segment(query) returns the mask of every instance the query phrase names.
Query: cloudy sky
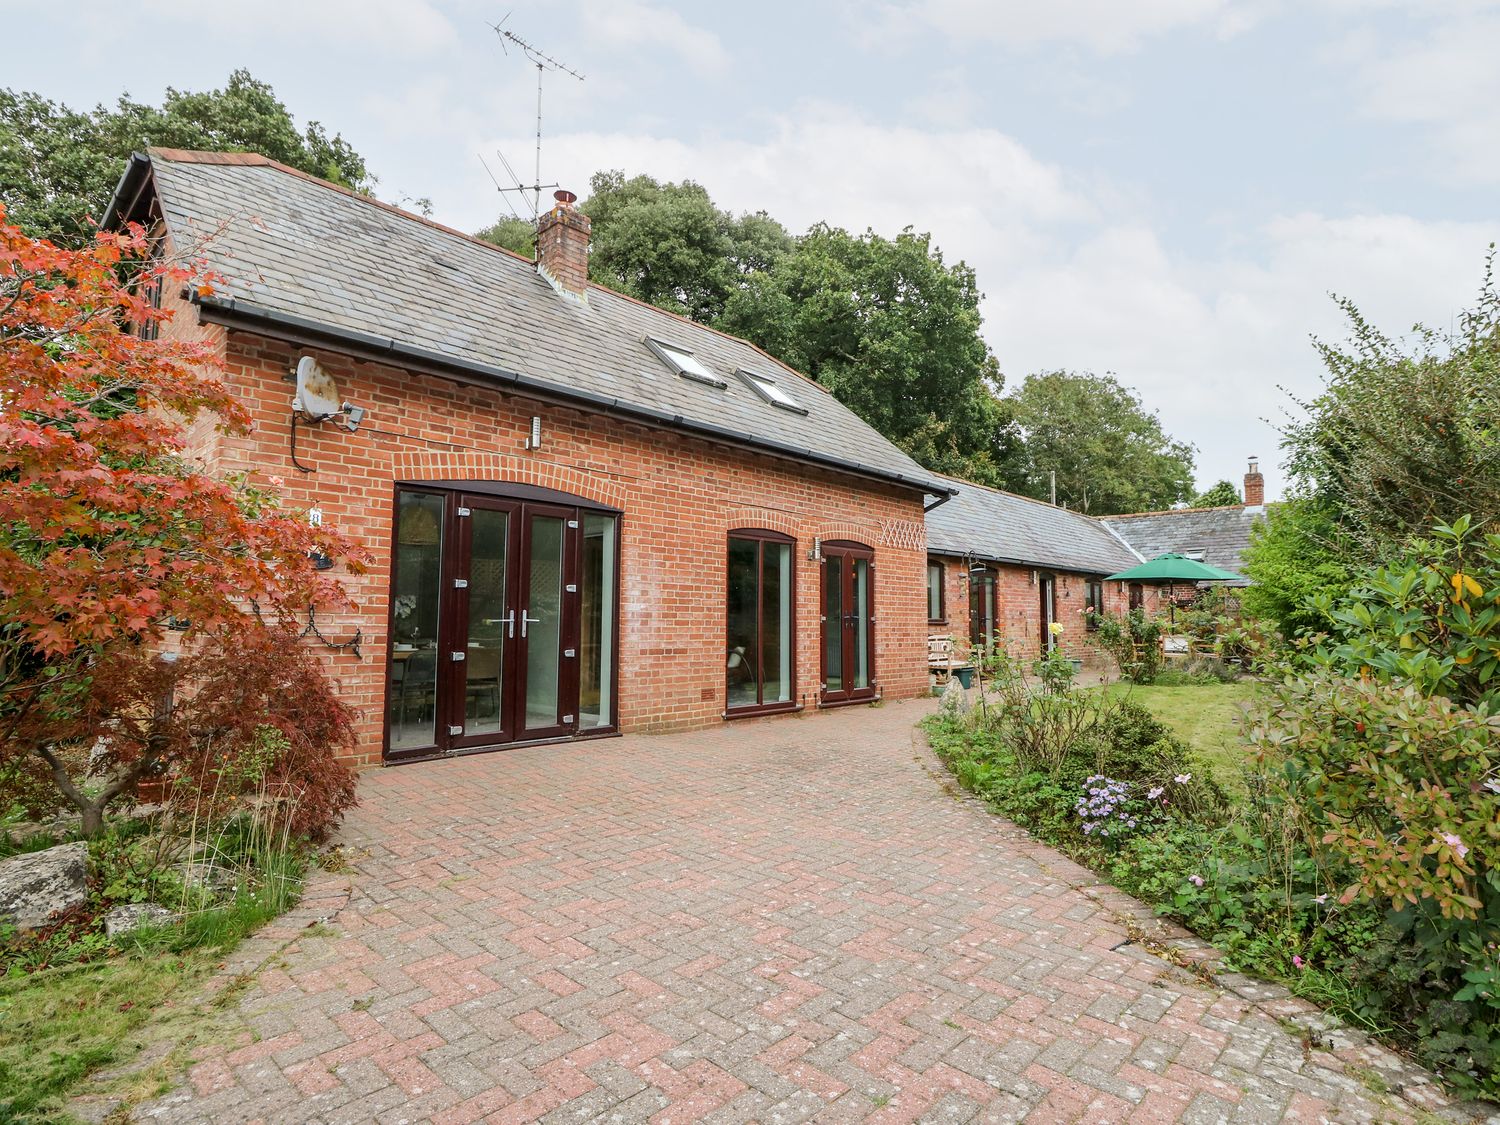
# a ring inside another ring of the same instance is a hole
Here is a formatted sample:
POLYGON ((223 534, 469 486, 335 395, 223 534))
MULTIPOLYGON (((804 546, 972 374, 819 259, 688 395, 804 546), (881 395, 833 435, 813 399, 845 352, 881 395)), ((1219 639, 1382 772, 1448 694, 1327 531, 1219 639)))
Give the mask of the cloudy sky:
MULTIPOLYGON (((531 165, 536 72, 502 51, 487 24, 502 20, 588 77, 547 76, 543 176, 585 194, 589 174, 604 167, 700 181, 728 209, 765 209, 797 231, 818 220, 891 234, 908 224, 932 232, 947 257, 974 265, 985 293, 986 335, 1011 383, 1042 368, 1113 371, 1160 413, 1169 432, 1198 446, 1199 483, 1241 476, 1247 454, 1277 464, 1275 423, 1293 393, 1316 391, 1320 370, 1309 339, 1344 334, 1329 291, 1349 296, 1386 329, 1446 324, 1477 292, 1487 243, 1500 237, 1500 2, 1489 0, 919 0, 730 4, 584 0, 218 0, 194 16, 180 0, 72 1, 7 15, 7 31, 37 49, 9 54, 2 82, 74 104, 220 85, 236 65, 271 83, 297 116, 342 132, 380 177, 383 198, 430 196, 436 219, 469 230, 488 224, 503 207, 478 159, 502 149, 522 173, 531 165)), ((1273 496, 1285 482, 1269 468, 1273 496)))

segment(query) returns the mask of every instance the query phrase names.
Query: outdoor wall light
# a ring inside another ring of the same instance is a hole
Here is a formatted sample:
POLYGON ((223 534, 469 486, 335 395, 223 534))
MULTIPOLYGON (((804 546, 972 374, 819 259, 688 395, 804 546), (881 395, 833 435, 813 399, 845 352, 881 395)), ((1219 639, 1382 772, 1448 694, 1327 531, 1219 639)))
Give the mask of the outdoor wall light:
POLYGON ((821 537, 815 537, 813 544, 808 556, 810 561, 821 561, 822 557, 821 550, 821 537))
POLYGON ((531 417, 529 433, 524 443, 524 448, 528 450, 535 450, 541 447, 541 419, 538 415, 531 417))

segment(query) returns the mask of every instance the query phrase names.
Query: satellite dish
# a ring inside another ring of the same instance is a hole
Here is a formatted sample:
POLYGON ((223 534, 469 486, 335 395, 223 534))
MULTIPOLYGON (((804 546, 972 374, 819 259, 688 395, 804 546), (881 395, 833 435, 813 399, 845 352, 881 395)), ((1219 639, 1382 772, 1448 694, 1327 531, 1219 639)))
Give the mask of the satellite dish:
POLYGON ((293 402, 293 410, 306 421, 314 423, 322 422, 342 412, 342 406, 334 380, 318 363, 313 356, 303 356, 297 363, 295 370, 296 393, 293 402))

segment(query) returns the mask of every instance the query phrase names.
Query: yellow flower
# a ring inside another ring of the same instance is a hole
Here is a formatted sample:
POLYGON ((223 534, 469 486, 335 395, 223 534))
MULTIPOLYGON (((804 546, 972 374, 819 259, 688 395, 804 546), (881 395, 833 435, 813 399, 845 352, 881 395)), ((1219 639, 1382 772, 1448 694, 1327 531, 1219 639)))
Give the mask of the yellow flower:
POLYGON ((1064 631, 1064 627, 1061 622, 1055 621, 1049 624, 1049 632, 1054 636, 1058 636, 1062 635, 1064 631))

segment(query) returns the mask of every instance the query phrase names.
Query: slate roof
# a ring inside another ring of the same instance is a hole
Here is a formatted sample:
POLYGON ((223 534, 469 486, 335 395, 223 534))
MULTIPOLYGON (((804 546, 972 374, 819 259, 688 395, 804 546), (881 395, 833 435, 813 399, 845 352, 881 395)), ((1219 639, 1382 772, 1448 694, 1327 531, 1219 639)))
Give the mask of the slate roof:
POLYGON ((948 486, 915 463, 821 387, 747 343, 591 284, 586 307, 558 296, 531 261, 252 154, 215 154, 153 149, 148 157, 134 157, 110 210, 114 219, 151 171, 164 217, 179 248, 205 240, 208 265, 227 279, 200 302, 210 311, 331 332, 389 353, 399 367, 403 356, 577 402, 824 465, 833 465, 941 494, 948 486), (690 380, 670 371, 643 343, 647 335, 691 350, 729 382, 723 390, 690 380), (805 415, 772 406, 735 377, 740 368, 773 376, 808 410, 805 415))
MULTIPOLYGON (((1242 554, 1249 545, 1251 528, 1263 516, 1264 508, 1236 506, 1172 510, 1150 513, 1107 516, 1101 518, 1137 551, 1148 559, 1170 552, 1203 551, 1202 562, 1243 574, 1242 554)), ((1222 584, 1236 586, 1250 585, 1248 581, 1222 584)))
POLYGON ((1143 562, 1101 522, 1085 515, 1031 499, 952 478, 944 478, 959 491, 953 498, 930 510, 925 518, 929 552, 962 556, 969 552, 985 560, 1103 575, 1118 572, 1143 562))

